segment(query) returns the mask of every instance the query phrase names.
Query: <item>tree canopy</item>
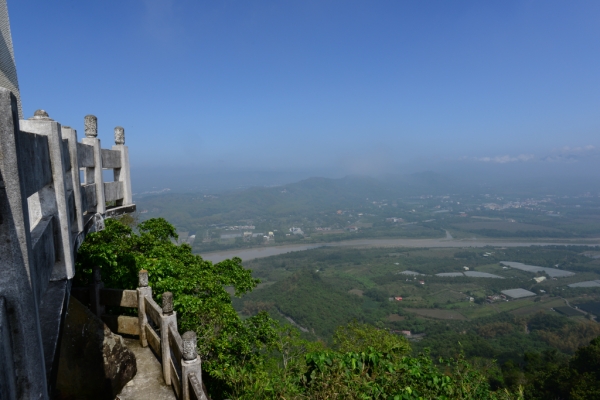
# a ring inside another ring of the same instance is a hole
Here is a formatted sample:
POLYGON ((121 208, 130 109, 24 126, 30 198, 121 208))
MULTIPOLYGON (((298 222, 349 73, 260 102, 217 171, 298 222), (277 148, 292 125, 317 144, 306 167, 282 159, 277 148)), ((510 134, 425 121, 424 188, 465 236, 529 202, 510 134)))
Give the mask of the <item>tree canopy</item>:
POLYGON ((506 391, 492 392, 486 377, 463 360, 440 360, 436 363, 426 354, 415 357, 409 356, 410 347, 406 339, 374 326, 355 322, 339 327, 334 336, 335 348, 327 349, 324 343, 302 339, 297 329, 290 325, 282 326, 263 312, 243 320, 234 310, 227 287, 231 287, 237 297, 254 289, 259 282, 242 264, 242 259, 235 258, 214 264, 193 254, 190 245, 176 245, 177 232, 166 220, 159 218, 145 221, 133 229, 116 220, 108 220, 104 231, 90 234, 79 250, 75 285, 90 284, 93 267, 100 267, 105 285, 113 288, 136 289, 139 270, 147 269, 154 297, 159 302, 163 292, 172 291, 180 331, 194 330, 198 337, 198 350, 203 362, 203 377, 213 399, 237 398, 312 399, 346 398, 403 399, 443 398, 448 399, 498 399, 521 398, 506 391))

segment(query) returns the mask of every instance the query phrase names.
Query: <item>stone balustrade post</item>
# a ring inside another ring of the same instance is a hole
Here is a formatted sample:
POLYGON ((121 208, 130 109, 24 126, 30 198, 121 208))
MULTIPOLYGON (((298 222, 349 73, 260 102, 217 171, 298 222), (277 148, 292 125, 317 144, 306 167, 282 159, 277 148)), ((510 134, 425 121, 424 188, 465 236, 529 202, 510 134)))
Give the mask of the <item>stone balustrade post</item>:
POLYGON ((95 266, 92 271, 92 282, 90 285, 90 308, 93 313, 100 318, 105 313, 105 307, 101 304, 100 299, 100 290, 104 288, 104 284, 101 280, 101 270, 99 266, 95 266))
MULTIPOLYGON (((68 126, 62 126, 61 130, 63 141, 67 139, 71 167, 70 174, 70 179, 71 183, 70 186, 73 193, 73 198, 75 209, 75 221, 72 221, 72 230, 75 232, 83 232, 84 226, 82 205, 80 185, 81 185, 80 178, 80 171, 78 163, 77 144, 78 140, 77 135, 77 131, 68 126)), ((76 253, 77 248, 73 249, 76 253)))
POLYGON ((82 139, 82 143, 93 147, 94 161, 94 168, 86 168, 85 181, 87 184, 94 183, 96 187, 96 212, 102 214, 106 213, 106 205, 104 193, 104 188, 102 164, 101 144, 99 139, 97 137, 98 132, 97 119, 94 115, 86 115, 84 119, 85 134, 85 138, 82 139))
POLYGON ((170 365, 171 359, 171 355, 169 339, 169 326, 172 326, 174 331, 177 332, 177 325, 176 314, 173 309, 173 294, 170 292, 165 292, 162 296, 162 309, 160 333, 161 335, 161 350, 163 373, 166 385, 171 385, 171 370, 170 365))
POLYGON ((181 364, 182 376, 181 382, 182 388, 182 398, 185 400, 190 400, 190 376, 194 375, 199 382, 199 386, 202 387, 201 364, 201 360, 196 350, 197 342, 197 336, 195 332, 191 331, 187 331, 182 336, 183 347, 181 364))
POLYGON ((125 129, 119 126, 114 128, 115 144, 112 148, 114 150, 119 150, 121 157, 121 168, 114 168, 114 181, 122 182, 123 198, 118 205, 129 205, 133 204, 131 184, 131 178, 128 148, 125 144, 125 129))
POLYGON ((137 290, 138 296, 138 312, 140 336, 140 343, 142 347, 147 347, 148 343, 146 334, 145 327, 148 324, 147 317, 145 310, 145 297, 152 298, 152 289, 148 285, 148 272, 145 270, 140 270, 138 277, 138 286, 137 290))
POLYGON ((2 219, 0 227, 0 268, 2 279, 2 296, 6 302, 4 306, 12 311, 5 316, 10 329, 2 338, 10 343, 14 365, 14 374, 18 377, 15 389, 21 399, 48 399, 45 362, 39 319, 39 282, 32 278, 36 272, 33 259, 27 198, 28 194, 24 184, 27 172, 23 165, 19 163, 22 135, 20 134, 17 99, 8 89, 0 88, 0 215, 2 219))
POLYGON ((72 279, 75 273, 74 266, 74 251, 71 237, 72 231, 71 220, 70 203, 70 196, 73 191, 72 182, 65 163, 65 159, 70 162, 70 158, 63 155, 64 150, 61 125, 50 118, 47 112, 43 110, 37 110, 32 118, 19 121, 21 131, 47 136, 50 160, 52 168, 52 183, 32 195, 28 200, 30 223, 34 224, 41 219, 51 217, 58 226, 58 233, 57 238, 59 242, 57 258, 50 280, 72 279))

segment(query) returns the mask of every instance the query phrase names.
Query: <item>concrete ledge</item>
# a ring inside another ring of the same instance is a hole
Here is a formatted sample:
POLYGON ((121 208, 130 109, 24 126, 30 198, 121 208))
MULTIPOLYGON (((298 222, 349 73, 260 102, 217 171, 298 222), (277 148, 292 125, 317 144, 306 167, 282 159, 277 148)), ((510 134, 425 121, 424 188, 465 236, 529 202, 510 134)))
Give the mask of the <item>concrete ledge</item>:
POLYGON ((125 214, 132 213, 136 211, 136 206, 137 205, 133 204, 132 205, 120 206, 114 207, 106 210, 105 217, 106 218, 112 218, 125 214))

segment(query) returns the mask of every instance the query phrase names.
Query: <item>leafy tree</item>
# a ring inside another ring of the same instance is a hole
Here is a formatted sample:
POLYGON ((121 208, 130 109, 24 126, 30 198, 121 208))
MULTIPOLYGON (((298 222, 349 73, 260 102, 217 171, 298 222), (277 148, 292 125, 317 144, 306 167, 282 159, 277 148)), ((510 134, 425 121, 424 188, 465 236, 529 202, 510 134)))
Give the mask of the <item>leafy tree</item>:
POLYGON ((312 399, 391 399, 395 400, 422 399, 523 399, 519 394, 512 394, 507 391, 495 392, 491 391, 485 376, 476 371, 462 359, 445 361, 439 360, 445 368, 444 372, 434 365, 430 357, 426 354, 416 357, 403 357, 395 360, 390 356, 370 348, 365 352, 350 352, 342 353, 331 351, 325 351, 306 354, 308 368, 303 381, 308 397, 312 399))
POLYGON ((378 352, 392 356, 399 356, 408 354, 411 350, 408 341, 404 337, 393 334, 386 330, 377 328, 371 325, 359 323, 354 321, 346 325, 338 327, 333 337, 335 345, 340 352, 355 352, 360 353, 368 351, 371 348, 378 352))
POLYGON ((198 336, 198 350, 203 360, 203 370, 215 380, 213 387, 228 387, 222 372, 232 365, 251 366, 262 350, 276 339, 274 323, 264 312, 242 321, 231 305, 231 298, 225 289, 226 285, 233 287, 237 297, 253 289, 259 281, 251 277, 251 271, 244 268, 238 257, 215 264, 193 254, 189 245, 176 245, 177 234, 174 227, 163 218, 148 220, 138 225, 138 233, 116 220, 106 220, 106 230, 89 235, 79 250, 77 265, 76 284, 85 285, 90 282, 92 266, 100 266, 105 287, 128 289, 136 289, 138 272, 143 269, 147 270, 154 297, 159 303, 164 292, 171 291, 174 297, 174 308, 177 314, 180 331, 194 330, 198 336))
MULTIPOLYGON (((151 219, 137 225, 137 232, 117 220, 108 220, 104 231, 91 234, 80 248, 77 263, 76 284, 85 285, 90 283, 92 266, 100 266, 106 287, 136 289, 139 269, 147 269, 155 300, 160 301, 163 292, 171 291, 181 331, 194 330, 198 335, 198 348, 203 361, 203 371, 206 384, 213 398, 258 399, 327 399, 331 398, 416 399, 430 398, 451 399, 485 399, 516 398, 511 393, 491 391, 486 377, 463 360, 445 361, 438 367, 427 354, 416 357, 405 356, 410 350, 407 340, 384 330, 357 321, 337 329, 334 337, 337 350, 327 350, 323 343, 304 340, 293 326, 280 326, 263 311, 243 321, 235 311, 225 287, 232 287, 238 296, 251 291, 259 281, 251 277, 251 271, 244 268, 239 257, 214 264, 192 253, 190 245, 175 245, 177 237, 174 227, 162 219, 151 219)), ((291 283, 310 278, 310 283, 328 288, 316 275, 296 277, 291 283)), ((340 296, 351 304, 359 300, 348 295, 340 296)), ((593 389, 592 375, 585 375, 589 388, 593 389)))
POLYGON ((529 380, 526 390, 527 398, 536 399, 579 400, 600 398, 600 336, 586 346, 579 348, 573 357, 567 362, 563 362, 556 352, 547 352, 539 356, 528 355, 528 365, 524 368, 529 380))
POLYGON ((374 300, 380 302, 387 302, 389 297, 389 296, 386 291, 383 290, 378 288, 373 288, 366 290, 364 293, 365 296, 369 297, 374 300))

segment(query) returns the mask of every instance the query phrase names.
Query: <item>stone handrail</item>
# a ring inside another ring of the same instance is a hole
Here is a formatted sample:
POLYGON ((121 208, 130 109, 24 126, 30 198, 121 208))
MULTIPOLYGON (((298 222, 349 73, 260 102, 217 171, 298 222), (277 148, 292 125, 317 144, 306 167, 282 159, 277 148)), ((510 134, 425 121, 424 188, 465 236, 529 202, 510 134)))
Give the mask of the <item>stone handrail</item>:
POLYGON ((169 292, 162 293, 162 308, 152 299, 152 288, 148 286, 148 271, 142 270, 139 274, 139 287, 135 290, 106 289, 101 280, 99 267, 93 269, 93 281, 88 288, 74 288, 71 294, 90 307, 91 310, 106 323, 113 332, 128 335, 139 336, 141 347, 150 347, 161 363, 165 384, 171 385, 177 398, 184 400, 208 400, 203 388, 202 381, 201 360, 196 350, 197 342, 196 332, 189 331, 180 336, 177 326, 176 313, 173 309, 173 295, 169 292), (106 306, 117 306, 138 309, 138 317, 120 315, 116 316, 105 314, 106 306))
POLYGON ((103 229, 103 219, 136 210, 132 197, 128 150, 124 143, 124 130, 120 127, 115 128, 115 145, 110 149, 102 149, 97 134, 97 118, 92 116, 85 116, 86 137, 78 143, 76 131, 53 120, 42 110, 36 111, 33 117, 26 120, 19 120, 16 97, 7 89, 0 88, 0 294, 7 312, 0 321, 0 331, 5 332, 11 345, 9 351, 0 346, 0 360, 11 359, 12 363, 0 371, 0 388, 14 388, 14 393, 0 393, 3 399, 24 398, 47 399, 52 383, 62 322, 68 301, 77 250, 87 233, 103 229), (114 182, 104 182, 102 171, 108 169, 114 170, 114 182), (85 177, 81 183, 80 170, 85 177))

